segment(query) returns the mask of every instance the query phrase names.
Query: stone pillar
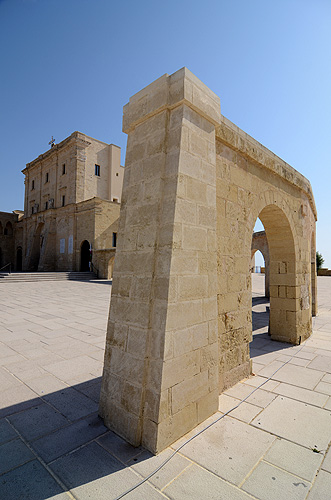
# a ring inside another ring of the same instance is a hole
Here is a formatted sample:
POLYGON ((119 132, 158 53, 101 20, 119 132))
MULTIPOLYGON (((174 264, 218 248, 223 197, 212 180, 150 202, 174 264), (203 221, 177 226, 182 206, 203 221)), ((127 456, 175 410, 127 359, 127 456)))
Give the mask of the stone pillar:
POLYGON ((158 453, 215 412, 218 405, 218 370, 216 224, 216 177, 215 126, 220 120, 220 99, 189 71, 184 68, 170 76, 165 75, 132 97, 124 109, 123 129, 128 135, 128 141, 119 227, 107 337, 100 405, 100 413, 106 425, 137 447, 141 444, 154 453, 158 453))

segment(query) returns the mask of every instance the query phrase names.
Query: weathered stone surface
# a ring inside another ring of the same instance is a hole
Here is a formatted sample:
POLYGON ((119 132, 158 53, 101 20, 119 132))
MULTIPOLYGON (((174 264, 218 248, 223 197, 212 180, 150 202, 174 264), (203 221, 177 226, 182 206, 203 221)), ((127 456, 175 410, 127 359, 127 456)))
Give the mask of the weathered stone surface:
POLYGON ((316 308, 311 298, 314 287, 315 226, 316 212, 310 184, 304 177, 221 115, 219 98, 184 67, 172 75, 164 75, 131 98, 124 109, 123 130, 128 133, 128 142, 121 214, 119 223, 120 243, 117 249, 100 406, 100 412, 109 426, 135 445, 143 444, 154 453, 158 453, 218 409, 218 393, 251 374, 249 346, 252 336, 250 268, 253 230, 257 217, 263 222, 268 240, 270 259, 270 331, 273 339, 297 344, 309 337, 312 329, 312 314, 316 308), (136 334, 132 351, 132 334, 126 337, 133 327, 136 334), (110 388, 116 384, 118 395, 110 388))

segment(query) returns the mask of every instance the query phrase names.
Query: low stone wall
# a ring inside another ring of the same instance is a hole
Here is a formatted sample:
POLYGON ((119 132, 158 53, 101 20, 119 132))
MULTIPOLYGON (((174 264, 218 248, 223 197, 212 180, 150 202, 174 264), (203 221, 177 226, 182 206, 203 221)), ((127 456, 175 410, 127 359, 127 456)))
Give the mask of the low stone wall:
POLYGON ((327 268, 320 268, 318 271, 318 276, 331 276, 331 270, 330 270, 327 268))

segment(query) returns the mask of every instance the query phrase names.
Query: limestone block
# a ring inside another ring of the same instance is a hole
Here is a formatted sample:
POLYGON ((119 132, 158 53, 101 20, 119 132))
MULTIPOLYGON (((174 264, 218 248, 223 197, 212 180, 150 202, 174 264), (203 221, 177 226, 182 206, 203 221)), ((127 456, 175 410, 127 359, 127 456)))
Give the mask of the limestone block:
POLYGON ((200 360, 199 351, 195 350, 181 356, 168 360, 164 363, 163 369, 162 386, 162 390, 172 387, 178 383, 182 382, 186 379, 192 377, 200 372, 200 360))
POLYGON ((195 226, 189 225, 191 226, 183 226, 183 250, 198 250, 207 251, 207 229, 203 227, 195 226))
POLYGON ((179 299, 186 300, 193 299, 197 299, 201 297, 208 297, 208 276, 178 276, 178 293, 179 299))
MULTIPOLYGON (((209 331, 209 327, 207 323, 202 323, 182 330, 178 330, 174 331, 173 335, 173 339, 174 349, 173 354, 175 358, 184 354, 195 350, 205 346, 210 342, 209 331)), ((217 340, 214 338, 214 342, 217 340)))
POLYGON ((206 370, 201 372, 200 372, 190 378, 187 378, 182 382, 172 387, 171 394, 172 410, 173 414, 177 413, 177 412, 191 403, 199 399, 205 395, 205 387, 208 383, 208 371, 206 370))

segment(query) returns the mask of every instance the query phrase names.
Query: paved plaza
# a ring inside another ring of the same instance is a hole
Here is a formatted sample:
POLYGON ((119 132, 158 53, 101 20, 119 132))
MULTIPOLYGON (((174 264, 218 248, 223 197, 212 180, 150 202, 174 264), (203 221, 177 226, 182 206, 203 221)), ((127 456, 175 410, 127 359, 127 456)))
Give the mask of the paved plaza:
MULTIPOLYGON (((113 500, 146 477, 169 457, 173 450, 194 434, 195 430, 156 457, 141 448, 133 448, 105 427, 97 414, 111 285, 106 281, 82 282, 0 283, 0 500, 42 500, 46 499, 113 500)), ((270 500, 331 500, 331 454, 328 450, 331 439, 331 277, 318 277, 319 316, 314 319, 314 335, 300 347, 271 341, 267 333, 268 321, 267 304, 263 297, 263 275, 253 275, 253 305, 254 339, 251 345, 254 375, 233 387, 220 396, 219 412, 200 425, 198 430, 217 420, 215 424, 187 444, 162 468, 146 482, 123 498, 127 500, 155 500, 166 498, 177 500, 247 500, 251 499, 270 500), (235 409, 219 420, 222 414, 235 409)))

